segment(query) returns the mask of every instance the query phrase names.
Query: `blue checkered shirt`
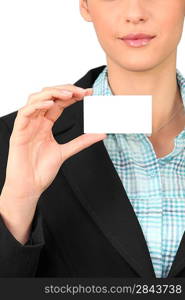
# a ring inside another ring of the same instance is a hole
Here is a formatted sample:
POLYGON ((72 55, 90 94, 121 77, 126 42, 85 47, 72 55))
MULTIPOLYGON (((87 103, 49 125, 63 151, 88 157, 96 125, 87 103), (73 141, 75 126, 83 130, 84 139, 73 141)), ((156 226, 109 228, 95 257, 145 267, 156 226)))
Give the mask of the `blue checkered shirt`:
MULTIPOLYGON (((184 232, 185 226, 185 127, 175 138, 175 145, 172 152, 162 157, 157 158, 152 144, 145 133, 134 134, 107 134, 107 138, 103 140, 105 146, 121 180, 138 219, 146 241, 150 254, 155 273, 157 278, 167 277, 184 232)), ((93 84, 93 95, 112 95, 107 76, 107 67, 106 65, 93 84)), ((185 107, 185 79, 177 68, 176 73, 177 82, 179 86, 184 105, 185 107)))

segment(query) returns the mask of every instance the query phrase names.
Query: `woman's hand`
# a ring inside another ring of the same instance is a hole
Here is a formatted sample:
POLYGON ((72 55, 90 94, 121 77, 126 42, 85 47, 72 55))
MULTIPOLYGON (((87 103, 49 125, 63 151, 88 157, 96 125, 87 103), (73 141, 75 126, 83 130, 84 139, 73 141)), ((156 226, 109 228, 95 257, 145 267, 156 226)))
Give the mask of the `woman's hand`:
POLYGON ((70 84, 69 85, 55 86, 42 89, 42 91, 30 95, 25 106, 18 110, 10 140, 5 183, 2 191, 0 204, 1 212, 4 210, 8 211, 12 218, 16 216, 18 220, 22 220, 27 217, 31 221, 39 198, 42 193, 52 182, 56 176, 63 162, 71 156, 96 142, 105 138, 107 134, 84 134, 64 144, 58 144, 54 138, 52 132, 52 128, 55 122, 62 113, 65 108, 74 103, 83 99, 84 96, 92 94, 92 89, 82 89, 70 84))

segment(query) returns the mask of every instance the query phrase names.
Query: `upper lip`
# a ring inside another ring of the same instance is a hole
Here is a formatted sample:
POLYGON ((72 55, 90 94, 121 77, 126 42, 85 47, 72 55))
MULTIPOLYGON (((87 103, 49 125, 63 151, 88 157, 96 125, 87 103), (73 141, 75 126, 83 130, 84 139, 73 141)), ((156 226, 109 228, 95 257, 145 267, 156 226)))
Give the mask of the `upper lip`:
POLYGON ((137 39, 152 38, 156 36, 154 35, 142 33, 133 33, 126 35, 120 38, 123 39, 137 39))

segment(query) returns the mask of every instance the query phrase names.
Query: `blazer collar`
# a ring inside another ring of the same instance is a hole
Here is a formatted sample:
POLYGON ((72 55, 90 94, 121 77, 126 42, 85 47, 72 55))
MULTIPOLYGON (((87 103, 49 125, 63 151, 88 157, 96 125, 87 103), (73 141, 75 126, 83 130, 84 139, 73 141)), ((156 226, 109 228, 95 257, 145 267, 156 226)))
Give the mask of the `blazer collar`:
MULTIPOLYGON (((103 141, 100 141, 72 156, 64 162, 59 171, 67 179, 78 199, 91 217, 112 245, 119 253, 138 274, 141 277, 149 277, 156 278, 146 241, 136 215, 116 170, 104 145, 103 141)), ((60 143, 65 143, 84 133, 83 130, 83 99, 65 109, 59 118, 55 123, 52 130, 56 140, 60 143)), ((185 234, 184 234, 177 254, 169 273, 168 277, 172 277, 178 274, 185 266, 185 234)), ((105 66, 104 65, 91 70, 74 84, 84 88, 92 87, 95 80, 105 66)))

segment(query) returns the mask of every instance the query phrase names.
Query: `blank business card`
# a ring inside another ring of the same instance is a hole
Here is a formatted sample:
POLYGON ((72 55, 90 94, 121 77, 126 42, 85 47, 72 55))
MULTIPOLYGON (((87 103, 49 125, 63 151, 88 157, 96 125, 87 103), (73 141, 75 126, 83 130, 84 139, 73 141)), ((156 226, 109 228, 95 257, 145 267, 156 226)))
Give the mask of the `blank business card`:
POLYGON ((84 133, 139 133, 152 134, 152 95, 113 95, 111 96, 84 96, 83 106, 84 112, 84 133))

